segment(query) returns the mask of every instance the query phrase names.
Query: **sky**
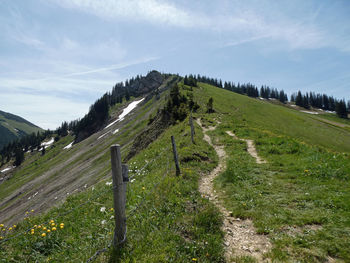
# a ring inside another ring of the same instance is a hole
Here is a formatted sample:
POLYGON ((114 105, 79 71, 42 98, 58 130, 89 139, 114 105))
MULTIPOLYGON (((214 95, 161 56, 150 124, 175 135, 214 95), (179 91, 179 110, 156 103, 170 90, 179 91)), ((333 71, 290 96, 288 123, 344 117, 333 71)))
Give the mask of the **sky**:
POLYGON ((93 102, 119 82, 137 75, 144 75, 154 69, 164 73, 199 74, 228 81, 265 85, 285 91, 289 94, 295 91, 325 93, 340 99, 350 100, 350 0, 316 0, 271 1, 263 0, 196 0, 190 1, 146 0, 0 0, 0 110, 18 115, 45 129, 55 129, 63 122, 83 117, 93 102))

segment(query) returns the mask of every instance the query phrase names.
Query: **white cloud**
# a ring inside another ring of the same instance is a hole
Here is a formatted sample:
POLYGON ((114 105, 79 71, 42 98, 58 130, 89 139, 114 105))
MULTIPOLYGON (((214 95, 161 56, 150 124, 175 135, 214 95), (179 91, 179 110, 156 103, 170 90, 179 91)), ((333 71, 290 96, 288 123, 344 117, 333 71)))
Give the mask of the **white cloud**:
MULTIPOLYGON (((321 7, 305 15, 305 19, 292 18, 289 14, 281 10, 281 5, 270 10, 267 6, 272 6, 272 3, 266 4, 263 7, 249 3, 235 2, 230 10, 226 12, 219 9, 220 5, 218 2, 218 9, 221 13, 214 10, 199 11, 188 3, 186 7, 180 7, 175 4, 168 1, 146 0, 101 0, 97 1, 93 0, 52 0, 66 8, 77 9, 97 16, 103 19, 112 20, 122 20, 134 22, 146 22, 160 26, 172 26, 191 29, 201 29, 231 34, 231 41, 228 41, 227 46, 231 42, 235 45, 261 39, 261 37, 279 41, 284 41, 289 49, 310 49, 326 47, 334 47, 344 51, 349 51, 348 42, 348 38, 334 36, 332 32, 328 32, 322 27, 316 26, 315 20, 319 15, 321 7)), ((204 1, 201 5, 205 5, 204 1)))

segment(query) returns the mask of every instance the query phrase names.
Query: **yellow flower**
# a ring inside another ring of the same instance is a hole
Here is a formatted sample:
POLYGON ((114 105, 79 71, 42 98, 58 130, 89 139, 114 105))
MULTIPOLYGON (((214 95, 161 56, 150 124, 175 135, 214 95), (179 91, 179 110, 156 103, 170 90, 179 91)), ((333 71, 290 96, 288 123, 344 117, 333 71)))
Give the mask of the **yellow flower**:
POLYGON ((145 187, 142 187, 142 190, 145 190, 145 187))
POLYGON ((0 240, 4 239, 2 238, 4 237, 0 236, 0 240))
POLYGON ((197 261, 197 258, 192 258, 192 261, 197 261))
POLYGON ((49 229, 47 229, 47 232, 50 233, 52 231, 49 229))
POLYGON ((12 227, 9 227, 10 232, 12 229, 12 227))
POLYGON ((30 213, 27 211, 24 213, 27 215, 30 213))
POLYGON ((43 226, 39 225, 36 227, 40 229, 40 228, 43 226))
POLYGON ((41 236, 44 237, 46 236, 46 233, 42 233, 41 236))
POLYGON ((60 228, 63 229, 64 227, 64 223, 60 223, 60 228))
POLYGON ((4 224, 0 224, 0 227, 4 227, 4 224))
POLYGON ((43 227, 43 230, 47 230, 47 228, 45 227, 43 227))
POLYGON ((110 211, 114 211, 114 208, 110 208, 110 211))
POLYGON ((31 231, 32 236, 34 233, 35 233, 33 228, 31 231))
POLYGON ((56 231, 57 230, 56 227, 52 227, 52 231, 56 231))
POLYGON ((32 208, 31 212, 33 213, 34 211, 32 208))
POLYGON ((51 226, 55 226, 55 223, 51 223, 51 226))
POLYGON ((50 220, 50 223, 54 223, 54 220, 50 220))

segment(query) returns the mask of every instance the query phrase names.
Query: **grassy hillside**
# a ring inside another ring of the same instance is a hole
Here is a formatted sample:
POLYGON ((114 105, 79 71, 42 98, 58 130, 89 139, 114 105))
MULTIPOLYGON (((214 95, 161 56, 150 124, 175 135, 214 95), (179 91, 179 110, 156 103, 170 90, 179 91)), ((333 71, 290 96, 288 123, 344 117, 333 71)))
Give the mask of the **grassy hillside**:
POLYGON ((6 112, 0 111, 0 150, 4 146, 10 142, 27 134, 30 134, 34 132, 41 131, 42 129, 24 119, 20 117, 6 112))
MULTIPOLYGON (((14 180, 0 184, 0 199, 4 198, 5 202, 0 203, 2 214, 20 206, 21 215, 28 218, 14 227, 11 218, 6 224, 6 230, 1 232, 3 238, 10 237, 6 242, 0 242, 0 256, 4 261, 23 262, 85 262, 98 251, 94 261, 102 262, 225 262, 222 223, 223 218, 218 209, 198 192, 198 180, 217 166, 218 159, 213 148, 204 141, 201 129, 196 125, 195 144, 191 143, 188 118, 172 126, 147 148, 136 155, 128 162, 132 179, 128 185, 127 208, 128 242, 120 251, 116 252, 108 247, 112 239, 113 228, 109 146, 116 143, 122 144, 122 155, 126 156, 130 148, 132 139, 146 127, 150 116, 154 116, 158 108, 164 105, 167 94, 162 93, 160 100, 153 99, 143 104, 121 124, 115 125, 113 129, 120 128, 119 132, 113 135, 103 130, 67 150, 62 148, 72 140, 69 136, 59 142, 42 157, 34 155, 26 160, 27 164, 14 175, 14 180), (170 135, 175 135, 182 171, 180 178, 175 175, 170 146, 170 135), (62 201, 69 193, 65 202, 41 215, 36 215, 37 211, 47 209, 45 203, 38 204, 35 198, 42 198, 47 202, 55 202, 55 195, 62 201), (37 190, 38 195, 23 206, 19 205, 23 200, 33 196, 37 190), (50 234, 42 229, 48 226, 50 220, 54 220, 50 234), (35 186, 33 190, 24 189, 25 180, 35 186)), ((350 196, 350 133, 346 127, 339 127, 297 111, 237 94, 199 82, 199 88, 193 88, 194 99, 201 107, 194 117, 201 118, 205 125, 217 125, 217 130, 209 132, 214 143, 225 146, 227 169, 215 179, 215 189, 228 210, 237 218, 251 218, 257 231, 271 239, 273 249, 264 256, 275 262, 350 262, 350 208, 349 204, 350 196), (248 153, 246 143, 228 136, 225 131, 231 131, 241 138, 254 140, 259 155, 267 160, 267 164, 257 164, 248 153), (214 113, 206 114, 206 105, 210 97, 214 98, 214 113)), ((235 262, 255 262, 254 258, 244 256, 235 258, 235 262)), ((192 92, 189 86, 181 91, 184 95, 192 92)), ((119 109, 115 107, 112 114, 117 114, 119 109)))

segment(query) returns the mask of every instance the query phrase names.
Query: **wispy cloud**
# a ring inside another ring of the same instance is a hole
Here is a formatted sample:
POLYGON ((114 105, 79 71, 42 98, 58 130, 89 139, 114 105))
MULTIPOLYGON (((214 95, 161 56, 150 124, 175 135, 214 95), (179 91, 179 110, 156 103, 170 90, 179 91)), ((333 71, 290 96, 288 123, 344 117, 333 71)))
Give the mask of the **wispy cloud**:
POLYGON ((310 18, 303 21, 296 19, 291 19, 278 13, 274 14, 265 10, 256 10, 253 8, 249 9, 241 5, 236 6, 233 14, 220 14, 214 11, 210 13, 197 11, 193 9, 182 7, 168 1, 146 0, 101 0, 97 1, 93 0, 52 0, 66 8, 77 9, 97 16, 103 19, 114 20, 121 20, 146 22, 161 26, 172 26, 191 29, 201 29, 231 33, 234 35, 231 45, 237 45, 265 38, 280 41, 285 41, 290 49, 309 49, 330 46, 338 48, 343 51, 347 51, 346 43, 342 43, 341 39, 333 40, 328 39, 330 32, 326 32, 323 28, 319 28, 315 26, 314 21, 319 15, 322 5, 310 14, 310 18))

